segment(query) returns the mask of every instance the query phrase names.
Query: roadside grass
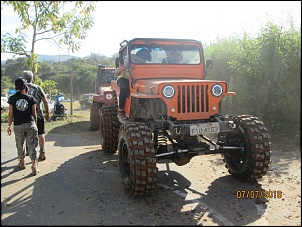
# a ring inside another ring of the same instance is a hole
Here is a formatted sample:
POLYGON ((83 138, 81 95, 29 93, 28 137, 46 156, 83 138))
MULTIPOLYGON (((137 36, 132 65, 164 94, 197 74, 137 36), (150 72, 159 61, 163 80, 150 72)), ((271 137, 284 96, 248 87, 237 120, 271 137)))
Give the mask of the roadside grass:
MULTIPOLYGON (((71 107, 70 102, 62 102, 62 103, 68 111, 68 117, 64 118, 59 118, 56 120, 45 121, 45 130, 47 134, 49 132, 62 134, 67 133, 73 133, 87 131, 89 130, 90 122, 90 108, 84 109, 83 110, 78 102, 73 102, 73 112, 71 116, 71 107)), ((1 131, 7 131, 8 113, 9 112, 1 112, 1 131)))

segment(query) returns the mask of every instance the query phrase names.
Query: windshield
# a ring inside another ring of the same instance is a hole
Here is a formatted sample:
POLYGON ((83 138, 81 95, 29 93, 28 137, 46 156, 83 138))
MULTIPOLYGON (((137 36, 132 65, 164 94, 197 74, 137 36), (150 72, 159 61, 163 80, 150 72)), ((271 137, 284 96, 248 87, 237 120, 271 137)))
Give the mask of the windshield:
POLYGON ((147 44, 136 44, 131 46, 131 59, 132 63, 137 64, 163 64, 168 65, 183 64, 187 64, 191 65, 200 64, 200 58, 201 60, 199 48, 197 46, 189 45, 169 45, 147 44))
POLYGON ((111 71, 104 71, 102 77, 102 82, 105 83, 111 83, 111 80, 114 80, 115 78, 114 70, 109 70, 111 71))

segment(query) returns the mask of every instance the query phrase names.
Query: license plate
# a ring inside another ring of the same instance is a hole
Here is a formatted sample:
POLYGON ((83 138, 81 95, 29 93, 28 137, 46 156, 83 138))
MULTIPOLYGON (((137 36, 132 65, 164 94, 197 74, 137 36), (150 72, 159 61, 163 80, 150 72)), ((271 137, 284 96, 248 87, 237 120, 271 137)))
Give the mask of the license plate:
POLYGON ((213 122, 209 123, 205 123, 193 125, 190 125, 190 135, 193 136, 202 134, 207 133, 219 133, 220 131, 219 123, 217 122, 213 122))

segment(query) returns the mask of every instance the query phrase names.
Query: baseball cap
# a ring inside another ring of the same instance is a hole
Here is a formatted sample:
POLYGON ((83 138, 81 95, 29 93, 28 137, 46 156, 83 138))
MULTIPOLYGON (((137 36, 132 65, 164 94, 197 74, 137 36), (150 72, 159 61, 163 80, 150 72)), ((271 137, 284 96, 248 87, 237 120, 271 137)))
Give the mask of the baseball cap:
POLYGON ((21 78, 17 78, 15 81, 15 89, 18 90, 22 90, 23 89, 26 84, 27 86, 27 81, 25 79, 21 78))
POLYGON ((33 80, 33 73, 30 71, 23 71, 22 74, 22 79, 23 77, 26 81, 27 79, 28 84, 29 83, 33 80))
POLYGON ((151 61, 151 56, 150 52, 146 49, 140 49, 136 54, 137 56, 148 61, 151 61))

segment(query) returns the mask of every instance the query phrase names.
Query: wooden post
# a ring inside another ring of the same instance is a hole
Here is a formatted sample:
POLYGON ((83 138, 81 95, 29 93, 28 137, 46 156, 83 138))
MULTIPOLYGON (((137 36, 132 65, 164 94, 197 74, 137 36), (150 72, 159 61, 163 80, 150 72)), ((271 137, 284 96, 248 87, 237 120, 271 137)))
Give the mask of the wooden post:
POLYGON ((70 95, 71 93, 70 102, 70 115, 73 115, 73 73, 71 73, 70 82, 70 95))

